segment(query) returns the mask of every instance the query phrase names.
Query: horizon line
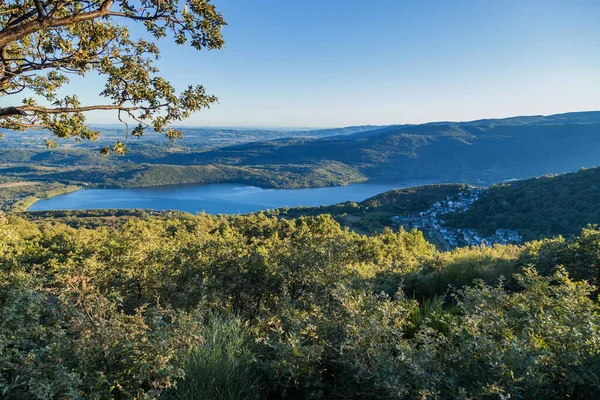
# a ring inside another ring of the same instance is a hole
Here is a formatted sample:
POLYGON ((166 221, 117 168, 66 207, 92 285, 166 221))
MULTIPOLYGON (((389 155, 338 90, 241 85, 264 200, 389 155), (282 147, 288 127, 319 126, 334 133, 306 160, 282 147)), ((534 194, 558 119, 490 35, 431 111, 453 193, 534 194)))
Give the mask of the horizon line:
MULTIPOLYGON (((430 124, 457 123, 466 123, 490 120, 503 120, 524 117, 548 117, 572 114, 595 113, 600 112, 600 110, 581 110, 577 111, 569 111, 557 113, 547 114, 514 115, 505 117, 493 117, 462 120, 443 120, 414 123, 373 124, 369 123, 364 124, 321 127, 306 127, 255 125, 170 125, 174 128, 218 129, 260 130, 279 131, 306 131, 323 130, 340 129, 358 127, 384 127, 399 126, 403 125, 407 126, 411 125, 413 126, 430 124)), ((124 125, 118 122, 110 123, 103 123, 91 122, 86 125, 93 126, 113 126, 113 127, 124 125)))

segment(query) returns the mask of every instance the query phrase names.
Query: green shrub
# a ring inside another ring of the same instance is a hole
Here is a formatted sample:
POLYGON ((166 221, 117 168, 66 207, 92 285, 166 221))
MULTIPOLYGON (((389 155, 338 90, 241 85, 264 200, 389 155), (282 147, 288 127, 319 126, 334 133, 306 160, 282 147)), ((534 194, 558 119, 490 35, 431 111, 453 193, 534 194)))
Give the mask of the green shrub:
POLYGON ((427 323, 410 342, 400 341, 386 343, 391 348, 396 348, 385 356, 373 359, 367 369, 376 379, 376 386, 387 394, 380 397, 394 398, 529 399, 568 399, 598 398, 600 394, 600 306, 589 297, 594 288, 585 282, 572 281, 562 270, 549 277, 540 276, 532 269, 526 269, 523 274, 515 277, 522 290, 509 294, 502 284, 492 287, 480 282, 473 287, 464 289, 457 294, 457 305, 454 315, 438 314, 438 324, 444 322, 444 332, 427 323))
POLYGON ((10 215, 0 220, 0 399, 160 399, 440 398, 580 398, 600 397, 600 311, 594 286, 600 270, 600 231, 592 226, 573 239, 554 239, 517 246, 460 249, 440 254, 418 232, 388 231, 369 237, 344 230, 328 216, 282 220, 260 214, 245 216, 195 216, 166 213, 156 217, 117 216, 91 223, 92 228, 66 226, 57 218, 30 222, 10 215))
POLYGON ((261 398, 260 374, 251 346, 247 330, 239 319, 210 315, 199 332, 203 338, 203 344, 194 349, 188 356, 185 368, 185 378, 177 383, 176 389, 163 396, 167 399, 190 400, 222 400, 257 399, 261 398))

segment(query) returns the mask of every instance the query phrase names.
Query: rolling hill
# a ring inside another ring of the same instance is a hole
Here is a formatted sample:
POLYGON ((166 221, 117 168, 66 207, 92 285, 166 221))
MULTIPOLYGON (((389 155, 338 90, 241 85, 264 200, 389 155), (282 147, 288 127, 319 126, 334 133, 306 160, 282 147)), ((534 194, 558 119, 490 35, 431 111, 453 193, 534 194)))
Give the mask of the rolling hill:
POLYGON ((409 178, 435 178, 444 181, 457 181, 469 183, 491 183, 504 180, 571 171, 600 164, 600 112, 582 112, 549 116, 519 117, 505 119, 392 126, 353 134, 316 139, 292 138, 274 141, 250 143, 205 151, 170 154, 157 159, 137 158, 138 162, 187 165, 200 164, 219 164, 253 166, 265 164, 311 164, 326 161, 333 161, 357 168, 371 180, 391 180, 409 178))
POLYGON ((528 240, 559 235, 568 236, 577 235, 587 224, 600 224, 600 168, 591 168, 572 173, 551 176, 547 176, 491 186, 470 209, 463 213, 457 213, 447 217, 447 224, 452 227, 473 228, 485 234, 491 234, 498 228, 508 228, 517 230, 528 240))
MULTIPOLYGON (((252 183, 266 187, 309 187, 346 184, 365 180, 395 182, 411 179, 422 179, 483 185, 514 179, 520 179, 554 173, 572 172, 582 167, 600 166, 600 112, 579 112, 546 116, 529 116, 461 122, 436 122, 418 125, 364 126, 322 130, 277 132, 254 130, 223 130, 189 129, 187 138, 174 144, 154 139, 133 140, 125 158, 114 155, 106 158, 99 155, 99 147, 71 146, 50 150, 30 146, 30 136, 22 140, 20 150, 6 146, 0 149, 0 165, 4 164, 3 172, 19 179, 60 181, 69 184, 90 184, 102 186, 126 186, 224 182, 252 183), (237 144, 217 146, 215 142, 237 144), (254 137, 264 140, 250 142, 254 137)), ((111 131, 109 138, 116 140, 116 133, 111 131)), ((2 141, 11 144, 12 136, 2 141)))
POLYGON ((314 207, 307 207, 285 208, 274 210, 267 214, 289 219, 305 216, 315 216, 325 214, 329 214, 341 225, 360 233, 369 234, 381 232, 387 227, 394 227, 391 217, 425 210, 431 207, 434 202, 445 200, 448 197, 455 197, 468 186, 463 184, 431 184, 422 186, 394 189, 377 195, 358 203, 349 201, 333 205, 314 207))

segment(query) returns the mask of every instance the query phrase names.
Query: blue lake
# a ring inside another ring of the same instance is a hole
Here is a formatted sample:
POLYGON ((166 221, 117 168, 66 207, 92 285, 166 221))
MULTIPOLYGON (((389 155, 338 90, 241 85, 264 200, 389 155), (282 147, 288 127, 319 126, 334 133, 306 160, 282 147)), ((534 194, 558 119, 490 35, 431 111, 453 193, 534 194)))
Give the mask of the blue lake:
POLYGON ((368 183, 334 187, 302 189, 263 189, 258 187, 234 184, 183 185, 156 187, 120 189, 86 189, 45 200, 39 200, 30 207, 29 211, 52 210, 76 210, 113 208, 130 209, 178 210, 193 213, 204 211, 211 214, 228 214, 247 213, 263 210, 285 207, 331 205, 346 201, 361 201, 378 194, 392 189, 423 185, 436 182, 423 180, 414 180, 393 184, 372 184, 368 183))

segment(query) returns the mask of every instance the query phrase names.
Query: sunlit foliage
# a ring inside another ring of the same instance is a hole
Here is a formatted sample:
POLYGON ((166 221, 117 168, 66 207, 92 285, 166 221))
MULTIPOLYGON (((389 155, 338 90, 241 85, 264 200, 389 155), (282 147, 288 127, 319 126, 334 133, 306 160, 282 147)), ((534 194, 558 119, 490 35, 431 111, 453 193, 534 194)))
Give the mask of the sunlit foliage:
POLYGON ((596 290, 600 252, 600 232, 591 227, 572 240, 554 239, 519 246, 461 249, 440 254, 418 231, 385 232, 368 237, 343 229, 328 216, 284 220, 259 214, 233 217, 178 214, 149 217, 138 213, 136 217, 81 218, 76 229, 48 216, 33 223, 13 216, 0 218, 0 391, 5 398, 140 398, 196 399, 279 398, 588 398, 600 395, 600 324, 596 290))

